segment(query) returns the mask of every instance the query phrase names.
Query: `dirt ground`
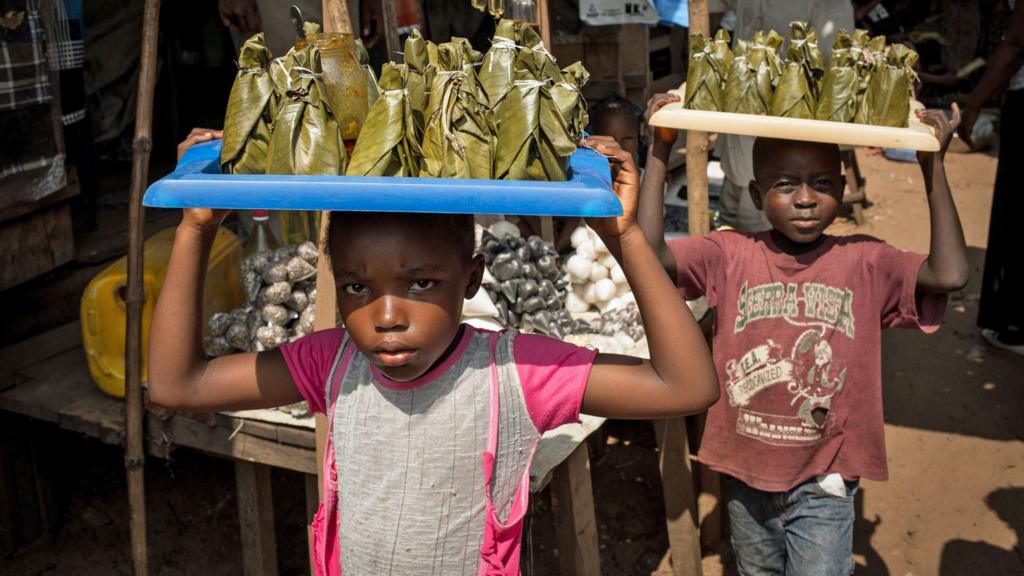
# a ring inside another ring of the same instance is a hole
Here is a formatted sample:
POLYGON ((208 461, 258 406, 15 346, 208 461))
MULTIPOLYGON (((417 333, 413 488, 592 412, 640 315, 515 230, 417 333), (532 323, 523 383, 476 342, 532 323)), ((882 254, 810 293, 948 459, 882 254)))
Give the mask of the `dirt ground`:
MULTIPOLYGON (((1024 393, 1024 359, 985 346, 974 326, 996 160, 988 155, 950 155, 947 164, 970 249, 973 276, 967 289, 951 298, 945 327, 933 336, 890 330, 883 339, 883 364, 890 480, 884 483, 864 481, 856 501, 855 554, 858 574, 898 575, 1024 574, 1024 393)), ((92 576, 130 573, 127 539, 127 509, 121 451, 117 449, 22 419, 14 424, 34 436, 41 447, 56 456, 52 464, 64 516, 60 529, 0 563, 0 575, 74 574, 92 576)), ((146 468, 151 573, 157 576, 240 574, 241 564, 233 470, 228 461, 183 450, 171 461, 149 459, 146 468)), ((612 422, 590 445, 603 574, 616 575, 670 573, 653 427, 647 422, 612 422)), ((836 234, 860 232, 876 235, 903 249, 928 251, 927 205, 917 165, 896 163, 859 151, 871 204, 863 227, 843 219, 834 226, 836 234)), ((276 471, 273 476, 280 573, 306 573, 303 482, 298 474, 276 471)), ((540 576, 559 573, 549 496, 534 497, 524 540, 523 573, 540 576)), ((735 574, 727 545, 705 553, 704 574, 735 574)))

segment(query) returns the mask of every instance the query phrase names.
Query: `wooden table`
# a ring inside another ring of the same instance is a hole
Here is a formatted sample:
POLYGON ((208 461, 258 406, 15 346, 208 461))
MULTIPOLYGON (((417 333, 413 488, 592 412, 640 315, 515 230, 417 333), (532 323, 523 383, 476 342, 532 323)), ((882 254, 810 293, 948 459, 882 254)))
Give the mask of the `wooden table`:
MULTIPOLYGON (((277 574, 269 467, 285 468, 306 474, 307 512, 311 520, 318 500, 316 474, 319 466, 315 452, 315 432, 311 429, 262 422, 223 414, 182 414, 150 406, 145 419, 146 451, 151 455, 166 458, 180 446, 235 460, 244 574, 248 576, 277 574)), ((82 345, 80 324, 74 323, 0 350, 0 409, 55 424, 60 428, 99 439, 105 443, 124 446, 124 402, 106 395, 91 382, 82 345)), ((595 575, 600 573, 597 532, 586 438, 604 424, 604 418, 582 416, 583 424, 564 426, 543 435, 531 468, 531 492, 536 493, 550 485, 556 519, 561 573, 565 575, 595 575)))

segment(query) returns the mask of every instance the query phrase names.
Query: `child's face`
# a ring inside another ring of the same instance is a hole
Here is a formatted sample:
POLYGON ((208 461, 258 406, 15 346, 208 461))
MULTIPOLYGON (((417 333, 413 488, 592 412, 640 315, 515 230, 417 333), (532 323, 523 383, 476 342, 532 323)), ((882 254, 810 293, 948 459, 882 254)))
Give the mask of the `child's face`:
POLYGON ((637 157, 639 127, 635 119, 621 113, 617 113, 609 115, 599 123, 595 124, 594 129, 596 135, 609 136, 615 139, 621 147, 632 155, 635 161, 637 157))
POLYGON ((364 216, 346 218, 338 223, 331 236, 331 256, 340 313, 346 329, 359 350, 387 377, 396 381, 409 381, 425 374, 438 360, 453 342, 460 324, 464 298, 473 297, 480 285, 483 272, 482 258, 469 258, 459 246, 451 230, 429 218, 401 215, 368 214, 364 216))
POLYGON ((755 180, 751 181, 749 191, 756 207, 763 211, 775 230, 796 244, 804 244, 816 241, 835 218, 841 205, 845 182, 840 172, 840 161, 835 146, 814 143, 782 140, 759 139, 755 145, 754 162, 755 180))

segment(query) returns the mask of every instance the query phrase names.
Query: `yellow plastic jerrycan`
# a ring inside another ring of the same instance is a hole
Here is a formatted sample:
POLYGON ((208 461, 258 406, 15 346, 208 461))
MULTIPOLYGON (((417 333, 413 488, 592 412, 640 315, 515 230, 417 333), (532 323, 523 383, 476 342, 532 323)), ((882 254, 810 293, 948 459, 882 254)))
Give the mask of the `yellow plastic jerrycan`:
MULTIPOLYGON (((126 257, 122 257, 93 278, 86 288, 82 298, 80 310, 83 341, 91 376, 101 390, 110 395, 123 398, 125 393, 125 354, 127 263, 126 257)), ((241 305, 243 300, 239 278, 239 271, 243 250, 237 236, 222 227, 216 236, 209 263, 204 296, 203 326, 213 313, 230 310, 241 305)), ((176 229, 170 228, 153 235, 144 243, 144 261, 143 280, 145 299, 142 322, 142 377, 144 382, 148 380, 148 338, 155 301, 163 284, 176 229)))

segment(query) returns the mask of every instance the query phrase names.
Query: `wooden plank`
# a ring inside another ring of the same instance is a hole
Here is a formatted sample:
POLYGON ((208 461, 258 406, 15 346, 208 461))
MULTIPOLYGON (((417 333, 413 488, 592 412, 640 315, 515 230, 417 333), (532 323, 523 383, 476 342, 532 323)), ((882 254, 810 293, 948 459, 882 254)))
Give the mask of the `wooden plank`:
POLYGON ((50 359, 62 353, 82 346, 81 324, 76 321, 40 335, 17 343, 0 350, 0 376, 4 376, 30 366, 50 359))
POLYGON ((81 350, 70 350, 45 362, 35 364, 7 377, 8 382, 13 381, 14 385, 0 393, 0 409, 5 410, 49 422, 58 422, 61 413, 67 406, 92 393, 102 394, 89 380, 81 350))
MULTIPOLYGON (((317 473, 318 467, 315 453, 311 450, 288 445, 242 433, 234 433, 234 429, 222 424, 211 426, 179 414, 163 421, 149 413, 147 417, 147 432, 156 439, 163 435, 167 443, 195 449, 221 456, 307 473, 317 473)), ((244 425, 242 421, 236 421, 235 426, 244 425)))
POLYGON ((270 470, 267 466, 239 460, 235 460, 235 470, 243 565, 243 575, 248 576, 274 576, 278 575, 271 486, 270 479, 270 470))
POLYGON ((607 419, 590 415, 580 414, 581 424, 569 424, 561 426, 544 434, 540 441, 531 464, 530 473, 530 487, 531 493, 538 493, 550 482, 553 471, 559 466, 581 445, 585 444, 587 438, 601 427, 607 419))
POLYGON ((677 576, 700 576, 702 572, 700 541, 698 531, 696 501, 685 420, 684 418, 665 419, 654 422, 659 448, 659 465, 662 481, 673 574, 677 576))
POLYGON ((74 255, 74 243, 69 202, 64 202, 5 222, 0 228, 0 291, 9 288, 48 272, 70 261, 74 255))
POLYGON ((316 576, 314 567, 315 565, 312 553, 313 549, 313 542, 312 523, 319 506, 319 492, 318 479, 317 475, 309 474, 304 475, 305 483, 306 516, 308 551, 310 571, 312 576, 316 576))
MULTIPOLYGON (((938 151, 939 144, 932 128, 922 123, 913 113, 923 105, 912 102, 908 126, 904 128, 760 115, 684 109, 682 102, 667 105, 654 114, 650 121, 650 125, 695 131, 726 133, 753 136, 768 136, 778 138, 859 146, 901 148, 928 151, 938 151)), ((681 86, 678 92, 685 92, 681 86)))
POLYGON ((595 518, 589 459, 587 444, 583 443, 578 445, 569 457, 557 468, 552 481, 552 498, 553 510, 556 520, 556 533, 559 552, 560 575, 565 576, 595 576, 600 574, 600 569, 597 527, 595 518))

